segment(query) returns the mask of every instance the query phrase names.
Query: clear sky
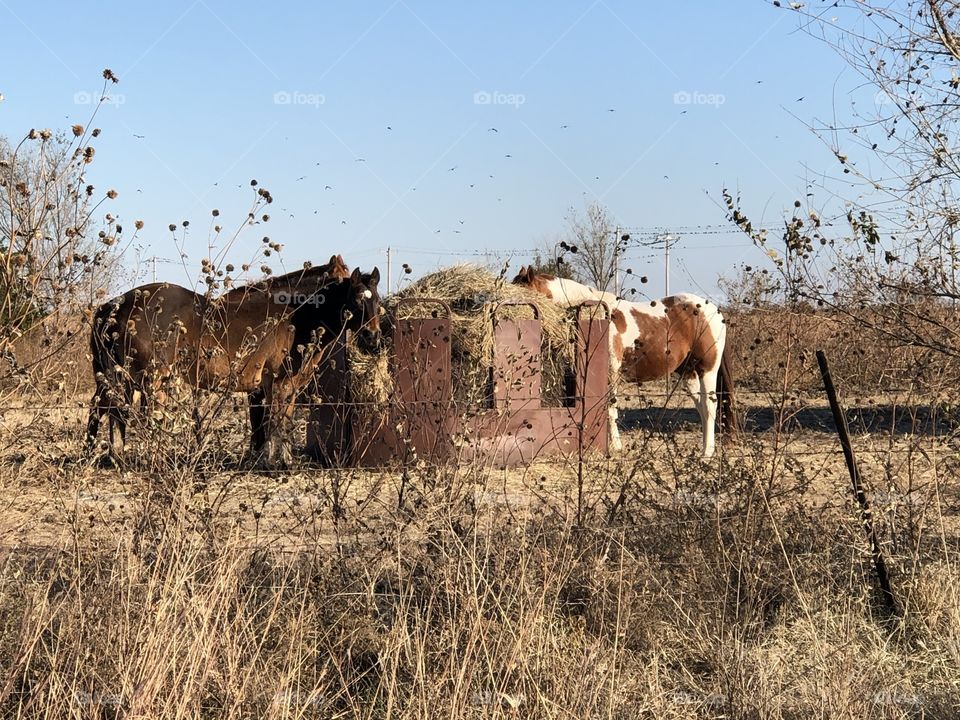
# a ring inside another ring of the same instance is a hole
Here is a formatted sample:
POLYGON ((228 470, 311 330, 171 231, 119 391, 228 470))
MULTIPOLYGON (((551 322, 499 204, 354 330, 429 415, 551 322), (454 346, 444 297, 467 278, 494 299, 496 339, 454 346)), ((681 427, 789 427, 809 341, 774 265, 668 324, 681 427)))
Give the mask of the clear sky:
MULTIPOLYGON (((394 269, 407 261, 419 273, 463 259, 486 259, 476 253, 523 251, 559 234, 568 210, 599 200, 622 226, 684 228, 722 225, 721 188, 739 189, 754 219, 772 223, 805 192, 808 171, 829 168, 832 157, 804 124, 832 114, 843 63, 829 48, 797 30, 797 17, 758 0, 641 3, 617 0, 482 3, 373 0, 366 2, 266 3, 177 0, 161 3, 42 3, 0 0, 0 21, 6 29, 0 83, 0 133, 15 141, 33 127, 65 128, 88 119, 107 66, 121 78, 94 123, 103 129, 88 179, 101 191, 114 187, 120 195, 108 208, 131 226, 134 218, 144 219, 142 256, 178 257, 167 225, 191 220, 186 246, 193 271, 206 253, 211 208, 219 208, 224 226, 236 227, 248 211, 251 177, 272 192, 271 222, 241 235, 234 257, 241 263, 266 235, 284 244, 283 261, 288 269, 341 252, 351 266, 384 265, 386 245, 396 248, 394 269)), ((671 286, 716 296, 718 274, 731 272, 736 262, 760 263, 762 256, 743 235, 686 233, 673 251, 671 286)), ((658 295, 663 289, 663 260, 637 248, 624 263, 652 278, 645 291, 658 295)), ((189 285, 184 269, 160 263, 160 277, 189 285)))

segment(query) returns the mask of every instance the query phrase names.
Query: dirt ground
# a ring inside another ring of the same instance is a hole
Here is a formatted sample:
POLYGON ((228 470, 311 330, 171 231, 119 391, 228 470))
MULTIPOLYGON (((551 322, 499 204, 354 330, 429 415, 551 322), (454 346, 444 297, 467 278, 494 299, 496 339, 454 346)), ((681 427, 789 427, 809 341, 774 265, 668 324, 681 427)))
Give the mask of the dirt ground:
MULTIPOLYGON (((583 491, 610 504, 622 487, 617 479, 635 477, 659 502, 691 504, 707 512, 733 500, 724 480, 730 469, 747 466, 774 492, 801 490, 811 504, 843 508, 850 502, 849 477, 825 398, 795 398, 785 403, 759 393, 740 393, 738 403, 743 429, 737 437, 724 439, 721 450, 710 462, 700 461, 706 476, 717 478, 710 488, 685 486, 675 471, 678 457, 695 462, 699 445, 699 421, 693 405, 677 392, 664 398, 664 387, 629 388, 621 397, 622 453, 588 456, 583 470, 583 491)), ((0 414, 0 547, 12 551, 63 545, 75 541, 102 546, 131 530, 133 505, 154 489, 167 487, 171 477, 147 469, 103 469, 85 453, 81 443, 86 417, 86 398, 76 396, 46 409, 4 408, 0 414)), ((239 463, 246 430, 241 403, 222 424, 225 431, 207 463, 201 458, 192 477, 197 501, 222 518, 235 518, 231 530, 256 543, 278 544, 289 549, 331 536, 329 527, 317 528, 318 510, 345 501, 373 517, 394 507, 404 492, 424 490, 398 470, 324 470, 302 459, 292 471, 268 475, 248 471, 239 463)), ((960 515, 960 493, 934 491, 933 479, 955 466, 958 445, 949 413, 935 406, 901 406, 897 396, 848 399, 847 414, 868 496, 878 513, 896 512, 906 504, 937 501, 945 518, 960 515)), ((504 470, 488 467, 457 474, 458 481, 474 483, 476 502, 498 505, 518 514, 535 512, 543 504, 569 512, 576 502, 578 470, 576 458, 554 458, 525 467, 504 470)), ((134 430, 129 451, 137 455, 139 442, 134 430)), ((434 484, 441 485, 449 475, 437 470, 434 484)))

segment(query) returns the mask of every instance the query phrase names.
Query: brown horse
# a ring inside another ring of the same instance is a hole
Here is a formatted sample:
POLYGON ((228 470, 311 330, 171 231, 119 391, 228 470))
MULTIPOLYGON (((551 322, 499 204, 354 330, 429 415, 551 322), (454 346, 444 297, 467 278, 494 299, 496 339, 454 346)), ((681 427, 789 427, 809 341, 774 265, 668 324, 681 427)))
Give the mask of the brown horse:
POLYGON ((172 284, 156 283, 138 287, 100 306, 93 317, 91 345, 96 386, 87 427, 87 445, 92 447, 103 414, 110 418, 111 457, 121 458, 128 413, 139 391, 142 405, 164 402, 163 386, 172 379, 184 380, 191 388, 247 392, 251 403, 251 452, 266 468, 285 463, 290 453, 276 431, 291 417, 296 397, 323 356, 324 349, 346 330, 354 331, 362 348, 373 348, 379 341, 379 271, 348 274, 341 257, 333 256, 330 263, 236 288, 215 299, 172 284))

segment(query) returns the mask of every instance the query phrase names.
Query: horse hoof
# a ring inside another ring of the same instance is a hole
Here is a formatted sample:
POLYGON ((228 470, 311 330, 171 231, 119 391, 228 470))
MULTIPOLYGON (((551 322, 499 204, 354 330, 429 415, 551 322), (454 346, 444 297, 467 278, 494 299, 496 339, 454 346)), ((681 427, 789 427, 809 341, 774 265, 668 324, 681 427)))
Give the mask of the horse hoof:
POLYGON ((123 460, 108 452, 100 455, 96 460, 94 464, 96 468, 105 470, 114 469, 122 469, 123 465, 123 460))

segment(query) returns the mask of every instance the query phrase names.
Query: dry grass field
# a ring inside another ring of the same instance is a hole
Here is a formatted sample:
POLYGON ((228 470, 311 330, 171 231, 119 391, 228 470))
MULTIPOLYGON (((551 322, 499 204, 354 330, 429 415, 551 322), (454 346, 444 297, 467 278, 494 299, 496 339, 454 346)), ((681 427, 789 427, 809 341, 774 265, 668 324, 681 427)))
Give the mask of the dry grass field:
MULTIPOLYGON (((871 350, 842 323, 814 315, 765 312, 731 319, 745 430, 708 463, 698 458, 699 432, 693 407, 658 384, 621 390, 625 450, 611 457, 556 460, 505 471, 483 466, 413 466, 394 471, 320 470, 305 461, 288 473, 250 473, 240 464, 246 429, 242 402, 222 401, 199 448, 187 424, 147 423, 134 429, 125 470, 100 468, 81 448, 90 383, 81 330, 76 345, 0 390, 0 711, 4 717, 525 718, 954 718, 960 710, 960 501, 954 391, 948 368, 914 350, 871 350), (898 603, 897 616, 887 614, 876 593, 873 566, 813 357, 814 347, 826 348, 845 405, 898 603)), ((42 359, 44 344, 40 333, 23 341, 20 358, 42 359)))

